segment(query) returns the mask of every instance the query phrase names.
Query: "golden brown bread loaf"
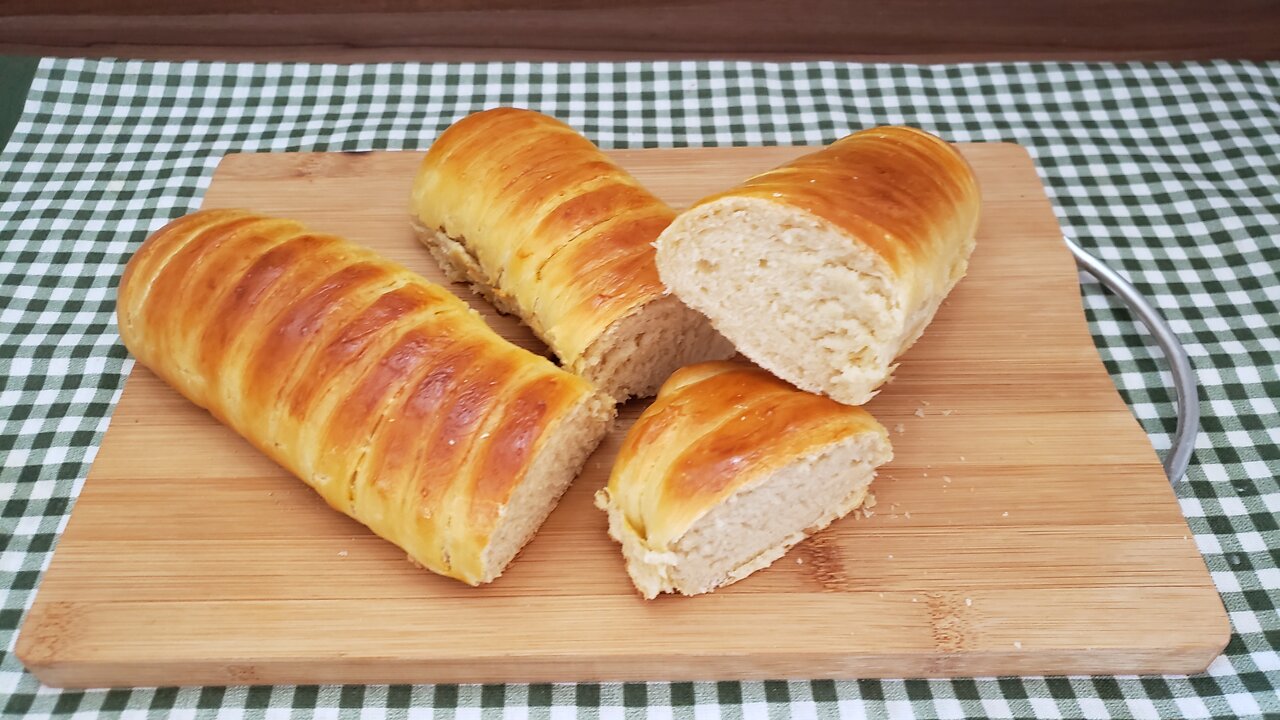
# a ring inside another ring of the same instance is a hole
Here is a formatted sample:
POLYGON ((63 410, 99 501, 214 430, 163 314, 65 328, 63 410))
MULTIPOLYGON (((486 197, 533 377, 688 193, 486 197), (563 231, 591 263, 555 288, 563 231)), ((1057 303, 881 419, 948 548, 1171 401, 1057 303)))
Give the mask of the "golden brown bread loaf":
POLYGON ((452 279, 468 282, 502 311, 519 316, 557 355, 565 368, 584 377, 616 400, 652 395, 669 374, 686 363, 731 356, 734 350, 699 316, 665 291, 654 264, 652 243, 676 214, 571 127, 551 117, 522 109, 498 108, 468 116, 447 129, 429 148, 413 187, 413 220, 419 236, 452 279))
POLYGON ((684 368, 674 373, 628 433, 619 452, 608 486, 597 494, 596 503, 609 514, 609 534, 621 543, 628 571, 637 588, 649 599, 664 591, 696 595, 736 581, 772 563, 795 544, 863 504, 876 467, 890 460, 893 454, 884 428, 862 409, 799 390, 754 366, 729 362, 710 362, 684 368))
POLYGON ((308 230, 297 222, 230 210, 211 210, 182 217, 153 234, 130 260, 119 288, 118 319, 122 340, 140 362, 315 489, 329 504, 405 550, 412 560, 435 572, 473 584, 494 580, 537 528, 607 430, 613 406, 580 378, 498 337, 470 307, 449 292, 351 242, 308 230))
POLYGON ((979 189, 971 168, 953 146, 923 131, 904 127, 881 127, 859 132, 704 200, 679 216, 657 240, 657 263, 662 279, 685 303, 709 317, 713 325, 747 357, 797 386, 851 404, 864 404, 893 371, 895 359, 917 340, 945 297, 965 273, 979 219, 979 189))

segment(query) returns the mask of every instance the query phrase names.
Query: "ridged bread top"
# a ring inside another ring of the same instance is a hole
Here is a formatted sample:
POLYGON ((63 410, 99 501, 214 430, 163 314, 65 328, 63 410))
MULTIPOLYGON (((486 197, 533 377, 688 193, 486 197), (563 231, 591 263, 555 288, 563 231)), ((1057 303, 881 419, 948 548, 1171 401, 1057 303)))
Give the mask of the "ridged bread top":
POLYGON ((668 552, 699 518, 739 490, 794 461, 842 439, 874 431, 887 441, 887 432, 867 411, 802 391, 754 366, 733 362, 710 362, 687 366, 671 376, 652 403, 630 429, 620 449, 606 490, 607 502, 620 510, 630 530, 653 552, 668 552))
POLYGON ((412 188, 416 221, 454 237, 481 266, 498 296, 513 299, 525 323, 555 351, 567 368, 577 370, 584 352, 608 327, 666 292, 654 264, 653 242, 676 214, 578 132, 556 119, 529 110, 498 108, 466 116, 446 130, 430 147, 412 188))
POLYGON ((556 423, 595 392, 585 381, 500 338, 469 306, 444 289, 366 249, 334 236, 310 231, 299 223, 233 210, 209 210, 182 217, 151 235, 129 262, 119 288, 118 319, 123 342, 142 364, 317 490, 331 506, 359 520, 435 572, 475 583, 481 576, 481 554, 508 498, 556 423))
POLYGON ((958 244, 957 238, 971 242, 979 220, 980 192, 973 169, 952 145, 929 133, 910 127, 884 126, 853 133, 820 150, 753 177, 738 186, 703 199, 696 204, 701 206, 729 196, 762 199, 806 211, 836 226, 879 255, 898 276, 918 275, 929 288, 948 287, 957 260, 967 254, 967 247, 958 244))

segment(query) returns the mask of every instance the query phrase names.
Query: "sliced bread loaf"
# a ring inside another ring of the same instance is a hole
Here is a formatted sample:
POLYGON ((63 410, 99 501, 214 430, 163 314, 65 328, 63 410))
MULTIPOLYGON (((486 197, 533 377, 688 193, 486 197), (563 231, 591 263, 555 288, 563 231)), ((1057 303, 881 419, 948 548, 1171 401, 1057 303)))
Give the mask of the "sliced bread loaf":
POLYGON ((687 363, 730 357, 735 350, 698 314, 668 293, 657 275, 652 244, 676 213, 570 126, 529 109, 497 108, 465 117, 446 130, 428 151, 413 187, 413 222, 421 240, 452 279, 469 283, 503 312, 516 315, 548 345, 564 366, 618 401, 652 395, 671 372, 687 363))
POLYGON ((792 546, 863 504, 877 467, 893 457, 886 431, 866 411, 797 389, 746 363, 714 362, 682 368, 665 383, 653 404, 641 415, 624 440, 607 487, 596 494, 597 505, 608 513, 610 535, 621 544, 628 573, 646 599, 667 591, 695 595, 735 582, 774 562, 792 546))
POLYGON ((300 223, 236 210, 205 210, 175 220, 149 237, 129 262, 121 281, 117 306, 120 336, 137 360, 315 490, 328 504, 404 550, 415 564, 473 585, 495 580, 537 530, 610 427, 615 407, 586 381, 503 339, 467 304, 444 289, 352 242, 308 229, 300 223))
POLYGON ((894 360, 917 340, 943 300, 965 272, 974 244, 979 214, 979 188, 969 165, 951 145, 925 132, 905 127, 884 127, 855 133, 824 149, 757 176, 739 186, 703 200, 677 218, 657 240, 657 264, 662 280, 682 301, 700 312, 749 359, 799 387, 855 406, 869 400, 894 369, 894 360))

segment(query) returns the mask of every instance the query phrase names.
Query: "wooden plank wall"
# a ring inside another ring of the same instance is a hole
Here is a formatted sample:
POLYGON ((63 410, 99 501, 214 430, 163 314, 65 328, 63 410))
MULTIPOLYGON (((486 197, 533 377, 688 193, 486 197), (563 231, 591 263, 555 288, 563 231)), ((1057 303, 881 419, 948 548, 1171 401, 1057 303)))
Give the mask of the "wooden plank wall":
POLYGON ((197 57, 386 59, 600 57, 665 57, 834 58, 938 61, 1000 59, 1267 59, 1280 57, 1280 4, 1273 0, 759 0, 263 0, 8 0, 0 3, 0 52, 197 57))

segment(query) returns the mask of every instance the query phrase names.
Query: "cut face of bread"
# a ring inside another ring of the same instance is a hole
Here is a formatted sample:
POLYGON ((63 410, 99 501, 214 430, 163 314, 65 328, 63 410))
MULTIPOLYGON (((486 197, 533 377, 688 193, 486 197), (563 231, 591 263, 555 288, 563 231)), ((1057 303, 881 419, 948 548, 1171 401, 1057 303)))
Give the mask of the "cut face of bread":
POLYGON ((707 199, 680 215, 657 240, 657 265, 663 281, 681 300, 702 314, 749 359, 799 387, 854 405, 865 403, 890 376, 896 358, 917 340, 945 297, 964 274, 973 247, 978 215, 977 185, 968 166, 951 146, 922 132, 904 128, 883 128, 853 135, 828 148, 747 181, 743 185, 707 199))
POLYGON ((664 235, 660 259, 664 279, 687 304, 711 318, 715 327, 756 363, 805 390, 825 393, 848 404, 862 404, 886 378, 902 340, 904 300, 887 263, 818 217, 756 198, 728 198, 694 208, 681 218, 679 227, 664 235))
POLYGON ((499 512, 499 519, 482 552, 481 563, 483 570, 478 581, 482 583, 495 580, 533 536, 551 512, 612 424, 613 407, 607 398, 596 395, 585 398, 561 420, 561 427, 534 457, 522 481, 516 486, 499 512))
POLYGON ((608 513, 610 535, 621 543, 628 573, 646 599, 665 592, 698 595, 737 581, 774 562, 792 546, 863 504, 877 467, 893 456, 886 432, 865 411, 797 390, 754 367, 730 363, 703 363, 677 372, 627 435, 608 486, 597 494, 597 505, 608 513))

